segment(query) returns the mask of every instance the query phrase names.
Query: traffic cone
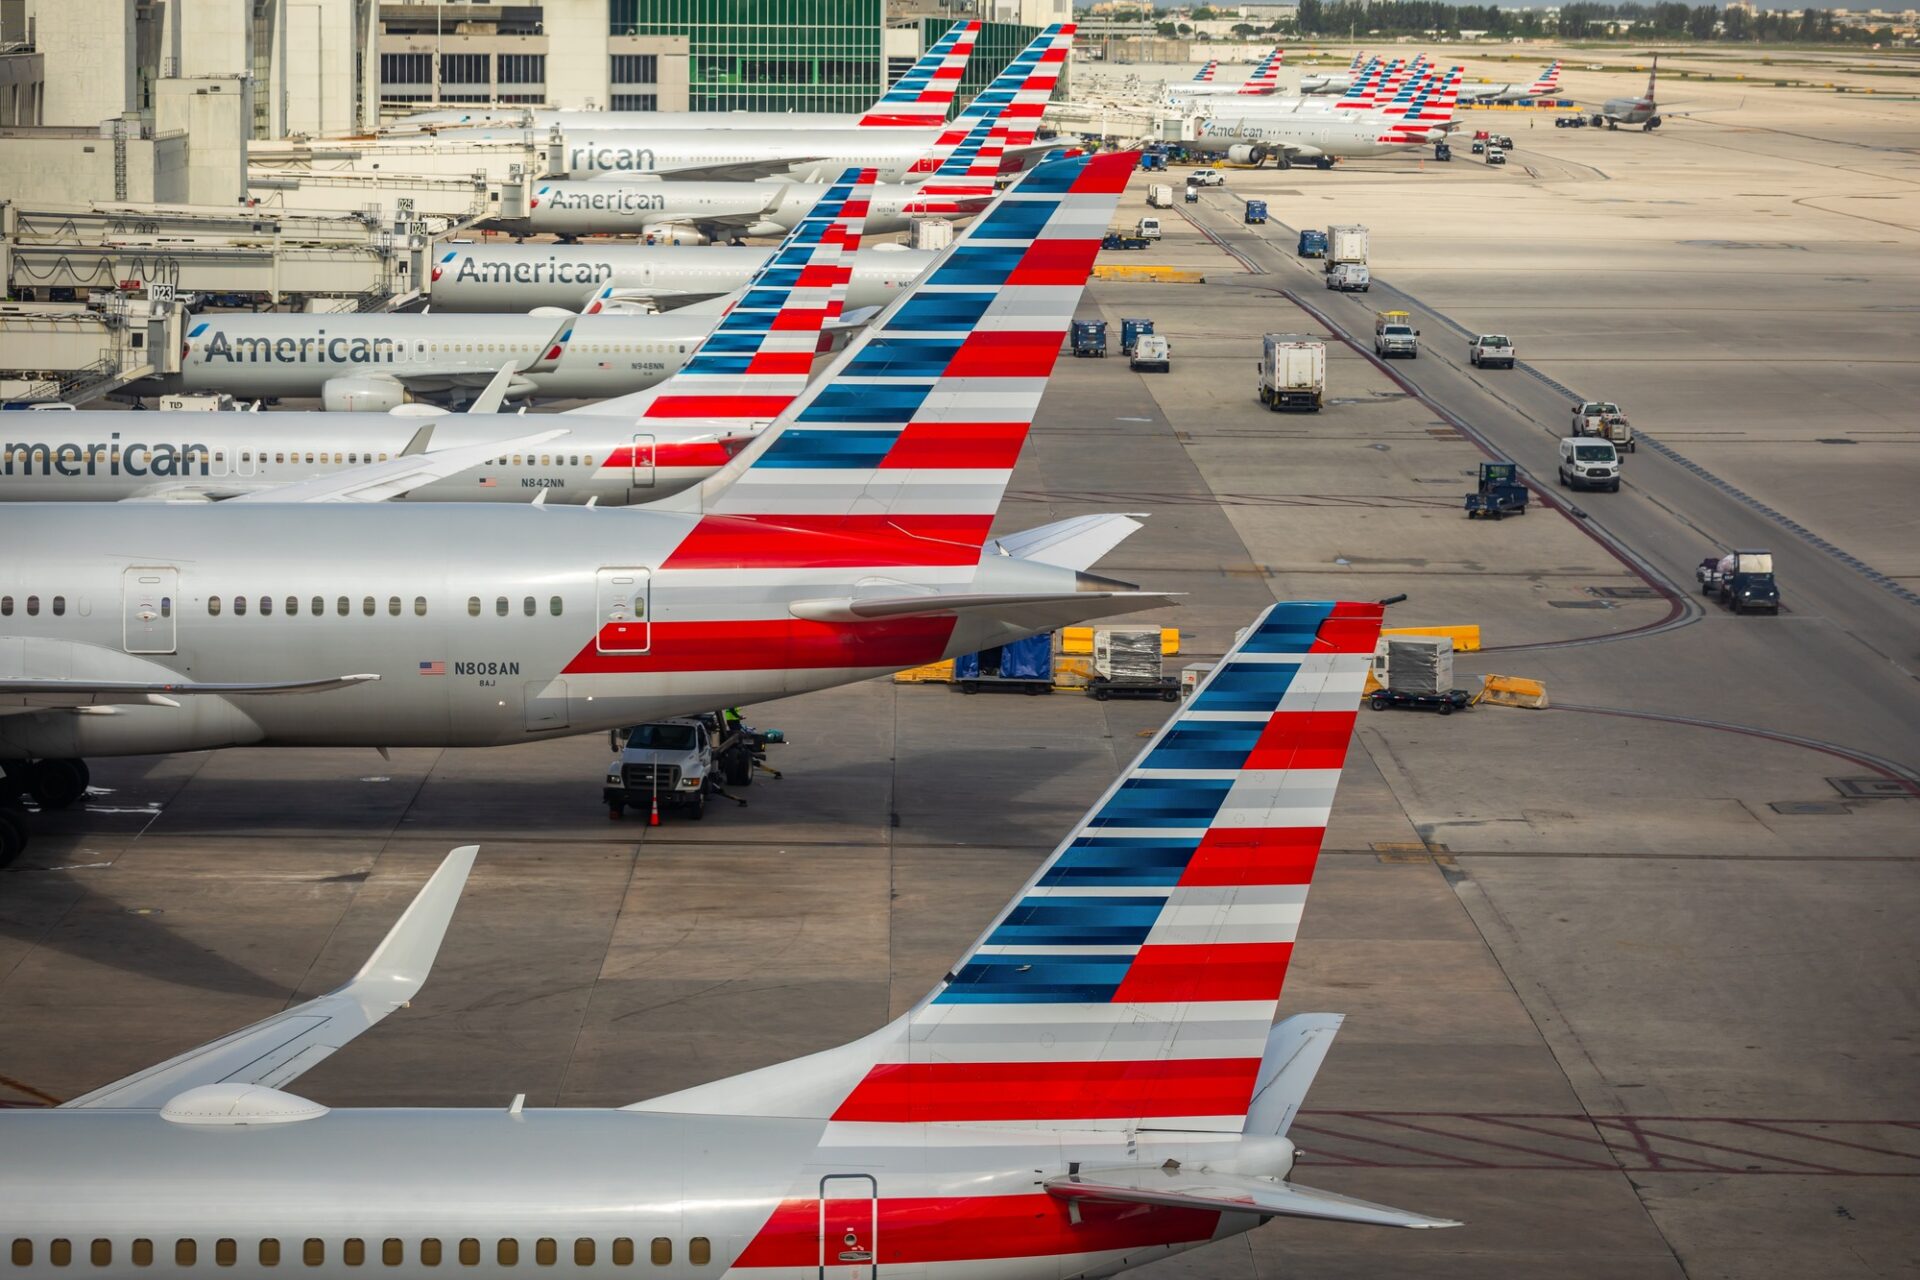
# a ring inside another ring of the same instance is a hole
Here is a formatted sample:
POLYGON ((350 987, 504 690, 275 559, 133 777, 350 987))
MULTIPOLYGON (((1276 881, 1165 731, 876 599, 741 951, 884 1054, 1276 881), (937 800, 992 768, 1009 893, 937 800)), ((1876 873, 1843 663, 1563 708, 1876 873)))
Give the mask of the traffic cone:
POLYGON ((657 795, 651 801, 649 821, 649 826, 656 827, 660 825, 660 814, 657 795))

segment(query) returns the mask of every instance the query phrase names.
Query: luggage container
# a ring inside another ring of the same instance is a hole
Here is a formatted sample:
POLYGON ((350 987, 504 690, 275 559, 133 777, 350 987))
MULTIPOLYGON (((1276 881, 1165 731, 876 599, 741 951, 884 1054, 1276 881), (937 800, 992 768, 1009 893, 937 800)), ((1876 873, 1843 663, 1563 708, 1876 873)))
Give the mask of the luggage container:
POLYGON ((1155 333, 1153 320, 1145 318, 1122 318, 1121 354, 1132 356, 1139 337, 1155 333))

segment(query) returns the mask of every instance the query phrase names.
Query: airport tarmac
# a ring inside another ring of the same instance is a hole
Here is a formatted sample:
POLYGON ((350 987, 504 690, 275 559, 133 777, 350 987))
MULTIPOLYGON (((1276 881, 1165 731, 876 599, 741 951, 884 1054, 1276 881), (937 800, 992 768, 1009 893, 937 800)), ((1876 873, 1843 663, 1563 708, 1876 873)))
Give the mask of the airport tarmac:
MULTIPOLYGON (((1458 658, 1463 684, 1491 671, 1544 679, 1554 709, 1362 714, 1282 1007, 1350 1015, 1299 1124, 1300 1182, 1466 1221, 1454 1232, 1400 1233, 1283 1221, 1140 1272, 1155 1277, 1892 1276, 1920 1266, 1916 883, 1920 865, 1920 720, 1916 476, 1915 131, 1865 134, 1852 116, 1671 126, 1653 135, 1517 129, 1509 171, 1396 159, 1321 171, 1232 173, 1151 253, 1102 259, 1200 266, 1206 285, 1096 284, 1082 316, 1151 316, 1175 345, 1170 375, 1134 375, 1121 359, 1061 361, 999 523, 1010 530, 1089 510, 1150 513, 1100 571, 1188 595, 1151 619, 1181 628, 1187 662, 1212 654, 1272 598, 1409 595, 1393 624, 1481 623, 1488 651, 1458 658), (1653 444, 1628 457, 1622 493, 1561 495, 1549 461, 1570 390, 1622 401, 1653 444), (1326 332, 1334 402, 1320 415, 1269 415, 1253 398, 1259 333, 1326 332), (1781 562, 1782 617, 1732 618, 1692 590, 1691 566, 1722 540, 1770 545, 1781 562), (1376 291, 1335 296, 1292 257, 1291 231, 1333 220, 1372 226, 1376 291), (1464 520, 1458 502, 1488 449, 1521 461, 1540 486, 1531 515, 1495 523, 1464 520), (1427 351, 1388 370, 1355 345, 1385 306, 1414 309, 1427 351), (1459 326, 1507 330, 1534 371, 1471 372, 1459 326), (1270 201, 1265 229, 1238 221, 1245 195, 1270 201)), ((597 799, 606 741, 595 737, 491 751, 250 752, 97 762, 87 808, 46 818, 27 858, 0 882, 0 1100, 26 1106, 72 1096, 334 985, 353 970, 447 847, 478 839, 483 853, 432 979, 410 1007, 299 1081, 297 1092, 342 1105, 617 1105, 847 1041, 911 1005, 998 910, 1165 714, 1162 703, 964 696, 942 687, 873 682, 748 711, 789 734, 780 769, 699 822, 609 823, 597 799)), ((1115 222, 1145 213, 1143 174, 1115 222)))

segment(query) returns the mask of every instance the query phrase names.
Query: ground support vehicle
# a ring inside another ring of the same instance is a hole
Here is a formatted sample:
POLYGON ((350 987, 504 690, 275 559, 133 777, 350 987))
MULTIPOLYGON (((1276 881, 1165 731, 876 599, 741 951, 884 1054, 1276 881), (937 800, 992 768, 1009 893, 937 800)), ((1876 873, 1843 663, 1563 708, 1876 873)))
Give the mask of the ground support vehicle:
POLYGON ((1110 231, 1104 235, 1101 244, 1102 250, 1144 250, 1150 248, 1153 240, 1142 236, 1110 231))
POLYGON ((1369 695, 1369 705, 1372 710, 1403 709, 1431 710, 1443 715, 1451 715, 1454 711, 1469 709, 1472 697, 1466 690, 1456 689, 1440 694, 1417 694, 1381 688, 1369 695))
POLYGON ((1487 149, 1487 144, 1484 140, 1476 138, 1471 145, 1471 153, 1475 155, 1484 155, 1487 149))
POLYGON ((1181 699, 1178 677, 1162 676, 1153 680, 1127 680, 1095 675, 1088 684, 1087 691, 1095 700, 1104 701, 1115 699, 1156 699, 1168 702, 1177 702, 1181 699))
POLYGON ((1328 245, 1324 267, 1327 272, 1332 272, 1342 265, 1366 265, 1369 260, 1369 228, 1360 224, 1341 224, 1328 227, 1327 233, 1328 245))
POLYGON ((1266 202, 1262 200, 1248 200, 1245 205, 1244 216, 1244 224, 1265 224, 1268 219, 1268 214, 1266 202))
POLYGON ((1465 510, 1469 519, 1479 517, 1498 520, 1508 515, 1524 515, 1527 511, 1530 495, 1526 486, 1519 481, 1517 464, 1507 461, 1493 461, 1480 463, 1478 489, 1465 497, 1465 510))
POLYGON ((1560 441, 1558 479, 1561 486, 1578 490, 1583 488, 1615 492, 1619 491, 1621 474, 1619 453, 1611 442, 1578 435, 1560 441))
POLYGON ((1282 333, 1264 334, 1262 357, 1258 364, 1258 399, 1272 411, 1293 410, 1319 411, 1323 406, 1326 389, 1326 349, 1323 341, 1310 335, 1282 333))
POLYGON ((1093 357, 1104 358, 1108 350, 1107 324, 1104 320, 1088 321, 1072 321, 1071 336, 1072 354, 1076 357, 1093 357))
POLYGON ((1130 355, 1130 369, 1141 372, 1170 372, 1170 342, 1164 337, 1149 333, 1139 336, 1130 355))
POLYGON ((1469 341, 1469 363, 1476 368, 1515 368, 1516 352, 1512 342, 1505 335, 1479 335, 1469 341))
POLYGON ((1375 353, 1384 359, 1402 356, 1417 359, 1419 354, 1418 340, 1420 331, 1404 323, 1387 324, 1376 330, 1374 341, 1375 353))
POLYGON ((1442 162, 1450 162, 1452 158, 1452 151, 1449 143, 1443 141, 1435 143, 1434 152, 1434 160, 1442 162))
POLYGON ((1154 333, 1154 323, 1151 318, 1122 318, 1121 342, 1120 348, 1123 355, 1133 356, 1138 339, 1154 333))
POLYGON ((1218 170, 1210 168, 1195 169, 1189 176, 1187 180, 1190 185, 1203 186, 1225 186, 1225 176, 1218 170))
POLYGON ((1769 550, 1737 549, 1718 555, 1705 557, 1696 570, 1696 578, 1702 586, 1703 595, 1716 600, 1733 613, 1762 612, 1779 613, 1780 595, 1773 570, 1773 559, 1769 550))
POLYGON ((1153 184, 1148 187, 1147 203, 1154 208, 1171 208, 1173 204, 1173 194, 1171 185, 1161 184, 1153 184))
POLYGON ((1167 167, 1167 157, 1163 150, 1146 149, 1141 154, 1140 165, 1141 171, 1165 171, 1167 167))
POLYGON ((1370 292, 1370 270, 1365 264, 1341 263, 1326 275, 1326 286, 1329 290, 1347 292, 1370 292))
POLYGON ((1301 258, 1324 258, 1328 251, 1328 240, 1325 232, 1315 229, 1306 229, 1299 233, 1296 255, 1301 258))
POLYGON ((1162 230, 1161 223, 1158 217, 1147 216, 1140 219, 1137 225, 1135 234, 1145 240, 1150 241, 1159 240, 1162 236, 1162 230))
POLYGON ((1572 407, 1572 430, 1574 434, 1607 439, 1623 452, 1636 452, 1632 426, 1617 404, 1610 402, 1583 402, 1572 407))
POLYGON ((1500 166, 1507 164, 1507 157, 1504 150, 1496 146, 1490 146, 1486 153, 1485 162, 1491 166, 1500 166))
POLYGON ((1556 128, 1588 128, 1588 122, 1585 116, 1579 115, 1557 117, 1554 122, 1556 128))
POLYGON ((1052 633, 1042 633, 992 650, 959 656, 954 663, 954 685, 964 694, 972 695, 985 691, 1020 692, 1032 697, 1053 692, 1052 633))
POLYGON ((1199 187, 1189 184, 1184 188, 1184 203, 1197 203, 1199 198, 1199 187))
POLYGON ((654 816, 665 809, 676 809, 697 820, 703 817, 709 795, 726 796, 725 786, 751 786, 755 767, 763 762, 767 744, 784 740, 778 732, 750 730, 731 712, 663 720, 612 732, 609 739, 617 755, 607 772, 602 794, 611 819, 620 819, 627 807, 642 808, 654 816))

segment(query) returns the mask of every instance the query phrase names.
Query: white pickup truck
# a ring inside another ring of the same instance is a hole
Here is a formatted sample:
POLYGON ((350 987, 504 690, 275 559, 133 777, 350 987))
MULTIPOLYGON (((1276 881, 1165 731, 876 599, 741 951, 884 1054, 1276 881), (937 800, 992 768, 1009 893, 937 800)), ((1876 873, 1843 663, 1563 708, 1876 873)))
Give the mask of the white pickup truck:
POLYGON ((1417 359, 1419 354, 1419 331, 1409 325, 1400 323, 1388 323, 1377 327, 1374 341, 1375 353, 1383 359, 1404 356, 1417 359))
POLYGON ((1515 366, 1516 356, 1515 348, 1509 338, 1503 335, 1486 334, 1474 337, 1470 342, 1469 357, 1471 366, 1482 368, 1504 368, 1511 369, 1515 366))

